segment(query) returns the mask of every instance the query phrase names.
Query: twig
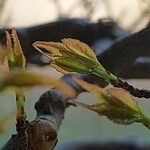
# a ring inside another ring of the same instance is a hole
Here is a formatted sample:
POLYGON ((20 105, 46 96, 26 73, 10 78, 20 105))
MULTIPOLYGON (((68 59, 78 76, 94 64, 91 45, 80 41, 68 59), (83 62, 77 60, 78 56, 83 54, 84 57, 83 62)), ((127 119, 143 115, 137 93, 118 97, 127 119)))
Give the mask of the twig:
POLYGON ((141 98, 150 98, 150 90, 145 89, 141 89, 135 88, 131 85, 127 83, 127 82, 120 79, 117 80, 120 82, 114 83, 113 82, 113 86, 122 88, 128 91, 129 91, 130 94, 136 97, 141 98))

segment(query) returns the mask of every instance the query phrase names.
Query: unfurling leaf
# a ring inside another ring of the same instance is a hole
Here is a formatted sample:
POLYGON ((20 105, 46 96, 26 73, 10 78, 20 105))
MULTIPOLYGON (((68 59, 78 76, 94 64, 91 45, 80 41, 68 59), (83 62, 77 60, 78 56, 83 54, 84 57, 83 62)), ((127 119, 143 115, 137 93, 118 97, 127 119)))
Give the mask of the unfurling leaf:
POLYGON ((9 69, 16 68, 24 69, 25 68, 26 60, 23 53, 20 43, 20 41, 19 40, 15 29, 12 29, 12 33, 11 35, 6 31, 7 44, 7 48, 8 54, 5 59, 5 65, 7 65, 9 69))
POLYGON ((92 49, 87 45, 85 43, 78 41, 80 40, 72 39, 66 39, 68 38, 62 40, 63 43, 67 48, 70 52, 73 52, 77 54, 92 60, 92 61, 96 61, 98 62, 97 58, 94 52, 90 50, 92 49))
POLYGON ((6 48, 1 45, 0 46, 0 65, 3 65, 4 61, 4 59, 8 54, 8 53, 6 49, 6 48))
POLYGON ((117 104, 119 100, 120 104, 121 104, 127 107, 131 107, 129 108, 136 111, 139 111, 137 102, 136 102, 134 97, 132 95, 131 96, 129 92, 124 90, 125 89, 120 88, 116 88, 115 87, 107 89, 106 88, 107 93, 111 95, 111 97, 115 97, 114 100, 117 99, 117 104))
MULTIPOLYGON (((19 40, 15 29, 12 29, 12 34, 6 31, 6 36, 7 40, 6 47, 8 53, 5 57, 4 59, 4 63, 3 67, 7 68, 7 74, 12 75, 12 71, 17 68, 19 70, 25 70, 26 60, 21 47, 20 42, 19 40)), ((17 118, 21 117, 22 116, 26 118, 24 107, 25 99, 25 95, 23 91, 22 91, 19 93, 18 94, 16 90, 16 95, 17 113, 17 118)), ((1 71, 0 77, 0 82, 4 84, 0 84, 0 89, 7 87, 6 83, 5 74, 4 76, 4 71, 1 71)))
POLYGON ((1 69, 0 72, 0 92, 9 89, 14 89, 16 94, 17 117, 17 124, 19 120, 23 118, 25 122, 26 116, 24 107, 25 105, 25 95, 24 90, 25 88, 29 88, 35 86, 40 86, 53 87, 51 86, 58 88, 65 98, 72 98, 74 97, 76 93, 75 92, 71 87, 66 85, 63 81, 58 81, 55 79, 45 75, 29 72, 25 71, 26 60, 23 53, 17 34, 15 29, 12 29, 12 34, 6 32, 7 44, 6 42, 7 55, 4 56, 4 58, 0 59, 1 63, 0 64, 1 69))
POLYGON ((102 88, 97 86, 98 85, 91 84, 79 79, 75 78, 73 79, 84 89, 88 91, 94 95, 95 95, 96 98, 100 103, 105 102, 106 102, 104 96, 108 94, 107 93, 106 90, 102 88))
POLYGON ((72 39, 64 39, 63 38, 62 43, 58 42, 46 42, 38 41, 34 43, 33 44, 33 45, 37 50, 51 59, 51 66, 55 68, 58 71, 62 73, 73 73, 90 74, 94 74, 101 77, 109 83, 114 82, 118 80, 114 75, 110 73, 106 70, 103 67, 98 61, 95 54, 94 53, 89 46, 84 43, 79 41, 80 40, 72 39), (44 48, 44 52, 43 50, 44 48))
POLYGON ((90 92, 96 96, 97 102, 98 103, 90 105, 77 101, 72 101, 76 104, 78 104, 86 108, 96 112, 99 114, 97 115, 103 115, 110 119, 111 120, 116 123, 125 124, 130 124, 134 122, 138 122, 143 123, 146 127, 150 128, 150 119, 146 117, 139 107, 138 104, 134 98, 129 92, 119 88, 112 88, 104 89, 86 82, 82 80, 75 78, 74 79, 81 87, 90 92))

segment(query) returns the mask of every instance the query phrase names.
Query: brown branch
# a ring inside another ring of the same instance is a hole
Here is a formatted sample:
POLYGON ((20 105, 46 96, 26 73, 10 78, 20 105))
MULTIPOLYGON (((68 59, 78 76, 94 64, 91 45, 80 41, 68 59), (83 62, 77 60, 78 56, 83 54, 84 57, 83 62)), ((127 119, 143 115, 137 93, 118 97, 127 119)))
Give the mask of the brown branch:
POLYGON ((118 79, 119 82, 115 83, 113 83, 113 86, 125 89, 126 90, 132 95, 139 98, 148 98, 146 99, 150 98, 150 90, 144 89, 140 89, 136 88, 129 84, 125 81, 121 80, 123 79, 118 79))
POLYGON ((16 149, 25 150, 52 150, 56 144, 57 142, 57 135, 59 127, 61 124, 62 120, 64 117, 64 113, 67 106, 67 105, 65 102, 63 97, 59 91, 55 89, 51 89, 53 90, 46 92, 40 97, 39 101, 35 104, 35 108, 37 112, 37 116, 36 119, 29 123, 29 124, 26 129, 27 130, 28 140, 28 145, 25 146, 22 142, 25 137, 23 136, 25 135, 20 133, 22 132, 18 132, 18 134, 12 136, 8 142, 0 149, 5 150, 18 150, 16 149))

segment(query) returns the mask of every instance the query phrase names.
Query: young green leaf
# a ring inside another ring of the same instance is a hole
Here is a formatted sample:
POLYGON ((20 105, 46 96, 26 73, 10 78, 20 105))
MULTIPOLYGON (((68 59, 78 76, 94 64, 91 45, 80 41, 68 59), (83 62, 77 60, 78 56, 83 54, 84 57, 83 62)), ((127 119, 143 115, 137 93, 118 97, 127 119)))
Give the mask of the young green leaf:
POLYGON ((78 40, 69 38, 69 39, 66 38, 62 40, 63 43, 70 52, 73 52, 77 54, 92 60, 92 61, 96 61, 98 62, 97 58, 94 52, 90 50, 92 49, 87 45, 85 43, 81 42, 78 40))
POLYGON ((62 43, 58 42, 44 42, 38 41, 34 43, 33 44, 33 45, 37 50, 51 59, 51 66, 55 68, 58 71, 62 73, 80 73, 85 74, 85 73, 98 75, 99 76, 106 80, 106 81, 110 83, 114 81, 117 81, 117 79, 114 75, 110 73, 106 70, 103 67, 98 61, 95 54, 94 53, 89 46, 84 43, 79 41, 80 40, 72 39, 64 39, 63 38, 62 43), (44 48, 44 52, 43 50, 44 48))
POLYGON ((5 65, 7 65, 9 69, 16 68, 24 69, 25 68, 26 60, 21 47, 20 42, 19 40, 15 29, 12 29, 12 33, 10 36, 9 32, 6 31, 7 44, 7 48, 8 54, 5 59, 5 65))
POLYGON ((128 107, 133 110, 135 111, 139 111, 138 105, 137 102, 132 95, 129 95, 131 94, 127 91, 121 88, 117 88, 113 87, 114 88, 110 88, 106 89, 107 93, 111 95, 111 96, 114 101, 114 103, 116 99, 117 101, 116 103, 120 102, 121 105, 127 107, 128 107), (114 96, 114 100, 113 98, 114 96))
POLYGON ((115 76, 103 67, 98 61, 95 54, 94 53, 90 48, 89 46, 84 43, 79 41, 80 40, 72 39, 64 39, 63 38, 62 43, 58 42, 44 42, 38 41, 34 43, 33 44, 33 45, 37 50, 51 59, 51 66, 61 73, 74 73, 89 74, 93 74, 104 79, 107 82, 111 84, 116 87, 120 87, 127 90, 134 96, 141 98, 141 97, 148 98, 150 97, 150 91, 145 89, 139 89, 135 88, 131 85, 115 76))
POLYGON ((74 79, 81 87, 95 95, 97 99, 97 103, 95 104, 89 105, 78 101, 74 101, 75 104, 78 104, 88 109, 89 109, 98 113, 98 115, 103 115, 110 119, 111 120, 116 123, 125 124, 130 124, 134 122, 138 122, 143 123, 146 127, 150 128, 150 120, 149 118, 145 116, 145 114, 141 112, 141 110, 138 105, 138 104, 134 98, 135 97, 131 96, 129 92, 119 88, 113 88, 103 89, 91 84, 79 79, 75 78, 74 79))
MULTIPOLYGON (((25 68, 26 60, 21 47, 20 42, 19 40, 15 29, 12 29, 12 33, 10 36, 9 32, 6 31, 6 40, 7 38, 6 48, 8 53, 5 57, 4 59, 4 63, 3 67, 7 68, 8 72, 6 73, 9 74, 9 70, 11 75, 12 70, 18 68, 16 69, 24 70, 25 68)), ((26 118, 24 107, 25 99, 25 95, 23 91, 20 93, 16 93, 16 97, 17 111, 17 118, 23 116, 26 118), (23 105, 20 105, 21 104, 23 105)), ((1 75, 0 82, 3 83, 0 87, 2 89, 6 86, 4 82, 7 80, 3 80, 4 74, 3 70, 2 72, 1 70, 1 75)))

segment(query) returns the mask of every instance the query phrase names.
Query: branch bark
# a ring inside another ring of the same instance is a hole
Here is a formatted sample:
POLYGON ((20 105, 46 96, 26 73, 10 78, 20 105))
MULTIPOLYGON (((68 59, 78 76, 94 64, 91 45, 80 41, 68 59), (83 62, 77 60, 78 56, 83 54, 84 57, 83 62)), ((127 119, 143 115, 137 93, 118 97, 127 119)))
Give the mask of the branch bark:
POLYGON ((5 150, 52 150, 56 144, 57 142, 57 136, 58 130, 64 117, 64 112, 68 105, 67 104, 64 100, 64 99, 61 93, 56 89, 52 89, 52 90, 45 92, 40 98, 35 105, 35 108, 37 112, 37 117, 32 122, 31 121, 27 127, 28 142, 26 146, 23 142, 22 144, 22 142, 25 137, 21 134, 19 133, 15 135, 12 135, 12 136, 8 142, 0 149, 5 150))

